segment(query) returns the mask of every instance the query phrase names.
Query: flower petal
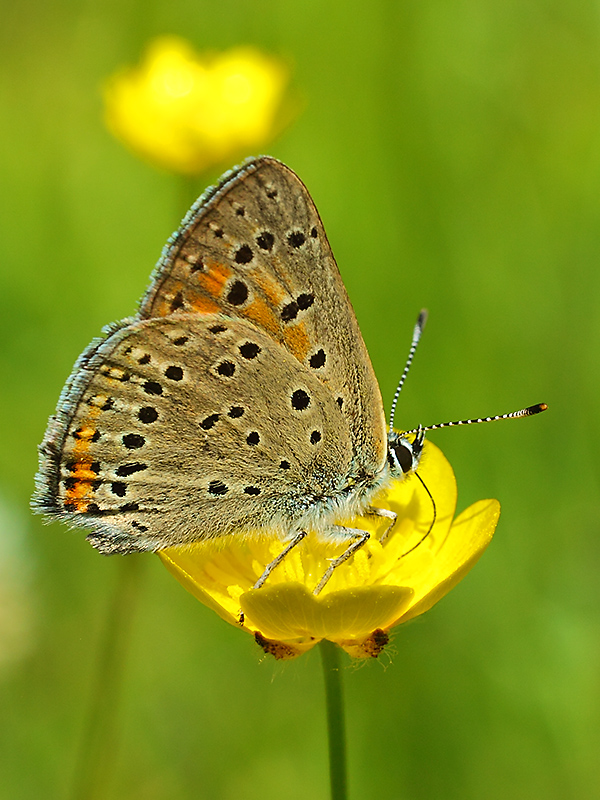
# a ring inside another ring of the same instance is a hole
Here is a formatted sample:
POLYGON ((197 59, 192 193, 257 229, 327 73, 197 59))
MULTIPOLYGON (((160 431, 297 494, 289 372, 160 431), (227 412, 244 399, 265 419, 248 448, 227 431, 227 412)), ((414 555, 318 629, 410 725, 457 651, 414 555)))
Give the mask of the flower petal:
POLYGON ((288 69, 283 62, 252 47, 239 47, 217 54, 197 54, 186 40, 175 36, 157 37, 150 43, 140 65, 121 70, 106 81, 104 88, 105 120, 110 131, 133 151, 155 164, 172 171, 192 176, 227 161, 233 161, 250 151, 262 147, 282 130, 282 109, 291 118, 285 93, 289 78, 288 69))
POLYGON ((371 587, 358 587, 317 597, 305 586, 299 583, 283 583, 270 587, 264 587, 246 592, 239 598, 248 627, 258 629, 266 638, 287 641, 311 638, 332 640, 363 639, 375 629, 388 627, 400 615, 410 602, 413 592, 411 588, 391 586, 371 587))
POLYGON ((247 532, 219 540, 208 540, 185 547, 174 548, 158 553, 167 567, 187 589, 231 624, 239 625, 239 611, 243 610, 245 631, 252 632, 261 648, 278 658, 292 658, 314 646, 321 638, 336 642, 354 657, 377 656, 386 644, 390 628, 426 611, 464 576, 489 544, 499 516, 499 504, 492 499, 473 504, 452 523, 456 502, 456 484, 451 467, 439 449, 427 441, 419 475, 393 482, 374 499, 373 506, 393 510, 398 517, 387 542, 378 541, 389 524, 388 519, 370 515, 338 522, 371 532, 371 539, 338 569, 317 597, 312 592, 333 557, 340 555, 348 544, 331 542, 313 532, 274 569, 266 584, 259 589, 252 588, 268 564, 277 557, 285 545, 275 534, 254 535, 247 532))
POLYGON ((193 561, 186 563, 185 551, 180 548, 172 548, 168 550, 159 551, 157 554, 165 566, 184 587, 189 592, 205 605, 213 610, 223 619, 231 624, 238 625, 238 621, 232 608, 237 604, 217 601, 208 591, 203 589, 198 577, 196 566, 193 561))
POLYGON ((494 499, 477 501, 460 514, 452 525, 448 537, 436 554, 429 570, 420 576, 415 586, 415 596, 409 610, 393 624, 404 622, 417 616, 428 610, 455 586, 477 562, 492 539, 500 514, 500 503, 494 499))

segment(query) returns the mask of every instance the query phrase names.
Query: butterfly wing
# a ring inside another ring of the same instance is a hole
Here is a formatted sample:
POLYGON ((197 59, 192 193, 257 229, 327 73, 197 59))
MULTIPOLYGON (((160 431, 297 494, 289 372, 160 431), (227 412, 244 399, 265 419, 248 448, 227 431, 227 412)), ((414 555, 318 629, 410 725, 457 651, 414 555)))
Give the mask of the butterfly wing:
POLYGON ((155 549, 223 535, 267 528, 285 532, 313 506, 339 494, 351 461, 350 432, 337 402, 316 376, 255 325, 239 319, 226 320, 222 314, 202 315, 175 314, 167 318, 138 321, 116 328, 107 339, 95 342, 81 358, 63 394, 56 417, 52 419, 41 448, 43 463, 38 485, 37 506, 43 513, 58 515, 69 524, 90 528, 89 541, 105 554, 155 549))
POLYGON ((136 318, 112 327, 106 339, 94 341, 77 362, 43 440, 34 507, 92 531, 88 538, 103 552, 151 550, 237 531, 268 528, 287 532, 299 520, 319 527, 319 513, 346 500, 357 483, 368 488, 380 472, 386 457, 385 419, 379 390, 361 334, 317 212, 307 190, 294 173, 275 159, 264 157, 246 162, 198 201, 166 249, 136 318))
POLYGON ((384 464, 387 452, 385 417, 379 388, 360 330, 319 215, 306 187, 292 170, 271 157, 259 157, 228 173, 217 187, 207 191, 190 212, 166 249, 138 313, 144 318, 164 316, 183 311, 202 314, 218 312, 249 321, 280 343, 327 387, 338 403, 351 431, 353 471, 357 478, 379 474, 384 464))

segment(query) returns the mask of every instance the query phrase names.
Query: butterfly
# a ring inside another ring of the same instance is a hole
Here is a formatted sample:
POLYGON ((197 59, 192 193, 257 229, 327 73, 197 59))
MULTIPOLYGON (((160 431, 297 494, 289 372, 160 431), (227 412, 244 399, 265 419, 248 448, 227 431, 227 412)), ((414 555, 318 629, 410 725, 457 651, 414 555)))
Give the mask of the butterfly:
MULTIPOLYGON (((36 511, 88 530, 87 541, 104 554, 150 551, 222 537, 266 534, 280 537, 285 546, 280 557, 267 567, 257 586, 280 560, 308 534, 348 544, 319 585, 370 536, 365 531, 336 525, 336 520, 367 512, 388 517, 391 529, 396 515, 370 506, 371 498, 389 482, 416 472, 423 447, 424 428, 410 438, 387 428, 380 391, 363 338, 318 213, 306 187, 292 170, 272 157, 253 158, 229 172, 197 201, 165 248, 136 315, 106 328, 104 338, 95 339, 77 360, 40 447, 40 463, 33 504, 36 511)), ((425 318, 415 331, 411 359, 425 318)))

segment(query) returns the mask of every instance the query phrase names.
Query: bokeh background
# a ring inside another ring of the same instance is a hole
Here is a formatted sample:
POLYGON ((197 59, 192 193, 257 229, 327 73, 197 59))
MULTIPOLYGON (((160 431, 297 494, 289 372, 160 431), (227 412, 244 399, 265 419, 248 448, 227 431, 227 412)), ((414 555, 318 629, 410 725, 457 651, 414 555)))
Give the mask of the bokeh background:
MULTIPOLYGON (((432 433, 456 469, 460 508, 481 497, 499 497, 504 510, 494 542, 472 574, 431 612, 396 632, 391 649, 377 661, 345 668, 351 791, 354 798, 584 800, 600 796, 600 680, 598 481, 600 310, 600 13, 592 0, 299 1, 173 0, 2 3, 0 27, 0 418, 0 770, 1 800, 68 797, 93 689, 106 614, 117 582, 120 561, 101 557, 77 534, 56 523, 46 528, 27 508, 37 462, 36 447, 75 358, 104 324, 132 313, 165 241, 185 211, 176 179, 141 162, 109 135, 102 123, 101 82, 117 68, 137 61, 150 37, 167 33, 185 35, 200 50, 253 44, 288 61, 304 109, 269 150, 299 172, 318 204, 389 407, 417 312, 427 305, 431 317, 396 419, 403 426, 509 411, 542 400, 551 407, 541 418, 432 433)), ((187 594, 152 556, 146 556, 127 646, 127 660, 106 798, 113 800, 327 798, 328 788, 323 692, 318 651, 282 665, 187 594)))

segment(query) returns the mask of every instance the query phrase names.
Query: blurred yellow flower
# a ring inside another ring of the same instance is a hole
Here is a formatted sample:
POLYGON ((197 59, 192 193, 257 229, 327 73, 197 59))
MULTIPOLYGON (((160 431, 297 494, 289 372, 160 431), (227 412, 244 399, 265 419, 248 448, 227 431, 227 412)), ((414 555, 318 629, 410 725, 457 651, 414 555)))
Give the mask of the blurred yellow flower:
POLYGON ((371 517, 341 521, 354 527, 369 530, 374 535, 350 560, 338 567, 318 597, 311 593, 333 558, 342 553, 344 546, 322 543, 312 534, 290 552, 260 589, 251 589, 267 565, 282 550, 282 542, 274 537, 228 539, 163 550, 157 555, 185 588, 232 625, 239 625, 239 610, 244 612, 244 629, 254 634, 258 643, 277 658, 291 658, 311 649, 321 638, 335 642, 355 657, 377 656, 387 642, 389 629, 427 611, 466 575, 491 541, 500 513, 497 500, 479 500, 454 519, 457 495, 456 483, 451 466, 437 447, 427 441, 418 472, 436 501, 437 519, 428 537, 410 553, 406 554, 427 532, 433 516, 432 503, 421 483, 415 477, 395 482, 372 501, 375 506, 395 511, 398 516, 391 535, 383 546, 377 539, 386 529, 388 521, 371 517))
POLYGON ((149 46, 141 65, 120 70, 105 83, 104 92, 106 124, 112 133, 134 152, 155 164, 173 172, 192 176, 265 146, 285 125, 285 91, 290 75, 283 62, 252 47, 240 47, 220 53, 197 54, 185 39, 169 36, 155 39, 149 46))

